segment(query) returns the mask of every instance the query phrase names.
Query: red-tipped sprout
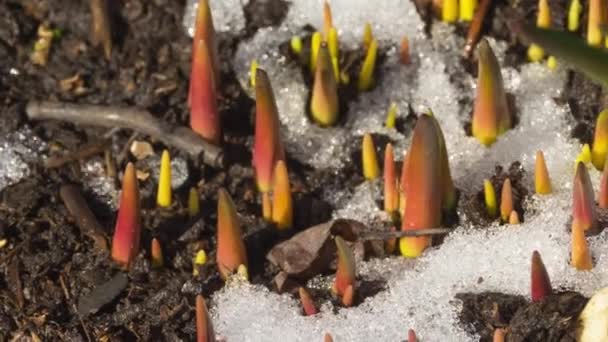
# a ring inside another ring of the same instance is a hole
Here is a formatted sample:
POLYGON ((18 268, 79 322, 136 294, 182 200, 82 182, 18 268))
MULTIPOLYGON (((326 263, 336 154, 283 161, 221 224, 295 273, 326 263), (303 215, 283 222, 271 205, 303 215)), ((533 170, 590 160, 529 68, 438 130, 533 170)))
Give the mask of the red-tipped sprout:
POLYGON ((587 169, 583 163, 578 162, 573 187, 572 226, 580 226, 584 232, 590 230, 594 232, 597 230, 598 225, 594 199, 594 195, 592 186, 587 169))
POLYGON ((215 335, 211 319, 208 312, 205 300, 201 295, 197 295, 196 300, 196 322, 197 338, 197 342, 216 342, 215 335))
MULTIPOLYGON (((440 141, 437 135, 434 119, 429 115, 424 114, 419 117, 414 130, 412 141, 403 166, 402 181, 401 187, 404 192, 405 204, 405 209, 402 221, 402 231, 409 230, 440 227, 441 219, 442 192, 441 183, 441 165, 440 158, 441 152, 440 141)), ((430 243, 430 237, 405 237, 400 239, 400 249, 403 256, 410 257, 418 257, 430 243)))
MULTIPOLYGON (((352 251, 340 236, 336 236, 335 240, 338 258, 335 281, 332 288, 334 293, 338 296, 343 298, 343 302, 345 296, 350 296, 351 300, 350 304, 352 305, 352 297, 354 296, 356 271, 355 260, 352 251)), ((343 303, 348 307, 348 298, 346 297, 347 303, 343 303)))
POLYGON ((232 274, 236 272, 240 265, 248 266, 246 249, 243 241, 239 218, 230 195, 222 188, 218 193, 217 226, 217 264, 219 272, 223 279, 227 279, 232 274))
MULTIPOLYGON (((209 0, 199 0, 195 23, 195 29, 193 39, 193 46, 192 50, 193 54, 193 60, 195 54, 196 46, 201 39, 207 42, 207 46, 209 50, 209 56, 212 67, 212 74, 215 86, 219 88, 221 80, 220 79, 220 73, 217 41, 212 15, 209 4, 209 0)), ((188 99, 189 103, 192 98, 191 88, 188 99)))
POLYGON ((138 184, 135 167, 130 162, 126 168, 123 178, 122 189, 119 206, 118 216, 112 243, 112 259, 125 269, 129 268, 139 252, 139 248, 141 232, 141 213, 138 184))
POLYGON ((215 144, 219 144, 221 140, 221 123, 217 107, 216 94, 216 87, 213 75, 213 66, 207 41, 201 40, 194 42, 194 54, 192 64, 190 87, 191 98, 190 101, 191 112, 190 117, 190 125, 193 130, 207 140, 215 144))
POLYGON ((299 290, 299 296, 302 306, 304 312, 306 316, 310 316, 314 315, 318 313, 318 311, 315 304, 313 299, 309 292, 304 287, 300 287, 299 290))
POLYGON ((255 87, 256 99, 256 108, 255 137, 253 155, 253 164, 255 171, 256 182, 259 190, 263 192, 271 191, 274 171, 277 161, 285 159, 284 151, 279 130, 279 117, 275 99, 269 78, 264 70, 258 68, 256 72, 256 83, 255 87))
POLYGON ((534 251, 532 255, 531 264, 531 298, 534 303, 541 300, 552 293, 552 289, 550 279, 540 255, 539 251, 534 251))
POLYGON ((408 342, 417 342, 417 338, 414 330, 413 329, 409 329, 408 334, 408 342))

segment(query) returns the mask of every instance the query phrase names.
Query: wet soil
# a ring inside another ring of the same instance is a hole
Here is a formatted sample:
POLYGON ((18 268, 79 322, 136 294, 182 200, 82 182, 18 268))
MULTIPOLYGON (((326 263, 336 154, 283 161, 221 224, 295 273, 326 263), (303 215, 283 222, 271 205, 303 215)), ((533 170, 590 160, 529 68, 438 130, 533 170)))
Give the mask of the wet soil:
POLYGON ((564 292, 550 295, 535 303, 530 303, 525 297, 492 292, 459 294, 455 297, 462 301, 463 305, 459 314, 463 328, 472 333, 480 334, 480 341, 492 341, 495 328, 506 329, 506 341, 576 341, 576 332, 578 324, 578 316, 582 311, 588 299, 575 292, 564 292))
MULTIPOLYGON (((178 203, 168 210, 154 209, 154 184, 143 182, 143 221, 142 252, 127 275, 110 262, 107 251, 97 250, 92 241, 82 233, 58 194, 62 184, 74 184, 79 187, 108 239, 113 231, 115 212, 84 183, 77 162, 53 169, 44 168, 42 163, 32 163, 30 177, 0 192, 0 238, 8 241, 10 246, 0 249, 0 342, 18 336, 47 341, 125 340, 193 340, 195 335, 194 316, 194 295, 201 293, 207 296, 223 286, 214 264, 216 194, 219 187, 226 187, 233 197, 243 220, 253 282, 271 286, 274 271, 265 260, 266 252, 278 242, 301 230, 329 220, 333 209, 321 196, 323 189, 334 184, 353 189, 361 180, 358 161, 337 174, 327 170, 316 170, 295 160, 288 160, 296 211, 294 232, 282 235, 262 220, 251 167, 251 138, 253 134, 253 101, 241 88, 230 64, 237 44, 255 33, 261 27, 280 24, 287 12, 288 2, 280 0, 250 0, 243 10, 248 23, 242 32, 220 33, 221 87, 220 108, 224 121, 227 167, 222 170, 208 168, 177 150, 171 150, 172 155, 188 160, 189 179, 174 193, 178 203), (202 211, 198 217, 191 218, 183 211, 189 188, 201 184, 202 211), (162 242, 166 265, 160 270, 150 268, 148 245, 154 236, 162 242), (201 268, 198 276, 192 276, 192 255, 201 248, 208 250, 210 262, 201 268)), ((106 105, 125 105, 145 108, 157 117, 172 123, 188 125, 186 102, 192 43, 181 27, 184 1, 153 0, 110 1, 114 47, 110 59, 106 60, 102 51, 89 43, 90 16, 87 1, 7 0, 0 2, 0 114, 0 134, 5 135, 27 125, 56 151, 74 151, 87 144, 97 142, 107 130, 57 122, 28 122, 24 110, 26 102, 35 99, 106 105), (39 26, 44 22, 57 31, 46 66, 33 65, 29 59, 39 26)), ((572 108, 573 136, 584 142, 590 142, 595 118, 602 107, 602 90, 579 74, 572 71, 562 99, 572 108)), ((524 298, 497 294, 488 297, 462 296, 467 313, 462 322, 473 322, 474 331, 487 337, 489 303, 499 302, 500 320, 490 317, 492 326, 514 324, 531 313, 521 311, 527 304, 524 298)), ((517 66, 523 62, 525 50, 507 30, 505 19, 520 16, 532 19, 536 1, 497 1, 485 25, 485 33, 510 42, 507 63, 517 66)), ((498 170, 492 179, 498 194, 505 175, 509 174, 516 190, 525 196, 525 189, 517 183, 518 169, 498 170)), ((114 146, 124 147, 132 136, 131 132, 120 130, 112 133, 114 146)), ((369 291, 360 296, 371 296, 384 288, 382 281, 370 281, 369 291)), ((400 130, 410 131, 414 121, 412 112, 400 126, 400 130)), ((122 169, 132 156, 117 154, 118 169, 122 169)), ((364 58, 359 50, 345 54, 354 56, 355 66, 364 58)), ((566 0, 553 3, 556 13, 563 13, 566 0)), ((470 208, 461 200, 461 210, 480 211, 479 203, 470 208)), ((375 136, 376 145, 383 148, 386 137, 375 136)), ((157 151, 163 147, 159 142, 151 141, 157 151)))

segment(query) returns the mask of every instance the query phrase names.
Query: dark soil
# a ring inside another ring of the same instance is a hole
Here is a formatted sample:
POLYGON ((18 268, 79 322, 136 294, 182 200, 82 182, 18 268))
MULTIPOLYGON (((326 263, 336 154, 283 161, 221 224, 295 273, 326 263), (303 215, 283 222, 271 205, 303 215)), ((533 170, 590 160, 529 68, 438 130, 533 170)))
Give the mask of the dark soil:
POLYGON ((508 341, 565 341, 576 341, 577 320, 588 299, 575 292, 566 292, 551 295, 535 303, 530 303, 524 297, 491 292, 477 293, 461 293, 456 296, 463 304, 460 317, 463 328, 472 333, 480 334, 480 341, 491 341, 496 328, 507 328, 506 337, 508 341))
MULTIPOLYGON (((220 109, 224 118, 224 139, 227 167, 222 170, 208 168, 175 149, 170 154, 188 160, 189 178, 175 193, 178 203, 168 210, 154 209, 154 185, 149 182, 142 183, 143 219, 142 253, 126 276, 110 260, 107 253, 95 249, 93 242, 81 232, 59 196, 59 187, 64 184, 77 184, 109 239, 113 231, 115 212, 99 199, 82 179, 77 162, 48 170, 39 163, 32 163, 32 176, 0 192, 0 238, 8 239, 9 245, 0 251, 0 342, 19 335, 46 341, 125 340, 193 340, 195 335, 194 314, 194 295, 202 293, 207 297, 222 286, 214 262, 217 189, 225 186, 234 199, 245 228, 252 282, 271 286, 274 273, 265 260, 266 252, 279 241, 298 231, 326 221, 331 217, 333 207, 321 199, 323 188, 337 186, 352 188, 361 182, 357 150, 352 164, 337 175, 331 170, 317 170, 293 160, 288 160, 295 205, 294 230, 282 235, 262 220, 251 167, 251 142, 254 104, 237 81, 230 62, 239 42, 252 36, 261 27, 280 24, 287 12, 288 2, 280 0, 251 0, 244 9, 247 22, 243 32, 221 34, 219 38, 221 67, 220 109), (201 183, 202 213, 192 220, 184 211, 184 204, 190 187, 201 183), (154 236, 162 242, 166 265, 160 270, 151 269, 148 246, 154 236), (208 261, 196 278, 192 274, 192 255, 201 248, 209 252, 208 261)), ((188 125, 188 111, 186 107, 192 43, 181 27, 184 1, 152 0, 112 1, 113 49, 110 61, 89 42, 90 16, 87 1, 6 0, 0 3, 0 133, 5 135, 27 125, 56 151, 72 153, 87 144, 99 142, 107 130, 51 121, 28 122, 24 110, 27 101, 37 99, 91 104, 138 106, 169 122, 188 125), (43 67, 31 64, 30 56, 39 25, 44 21, 61 34, 53 42, 47 65, 43 67), (71 78, 77 79, 78 87, 62 87, 61 82, 71 78)), ((488 337, 489 327, 504 326, 510 322, 514 327, 531 314, 522 310, 527 304, 524 298, 498 294, 484 296, 462 295, 465 308, 462 322, 471 322, 475 332, 488 337), (491 317, 494 303, 498 303, 499 317, 491 317)), ((574 136, 584 142, 590 142, 595 119, 602 106, 602 90, 572 71, 563 99, 573 108, 574 136)), ((511 42, 507 63, 517 66, 524 61, 525 50, 507 30, 505 20, 514 16, 533 17, 536 0, 519 2, 498 1, 489 14, 485 30, 491 35, 511 42)), ((507 173, 521 202, 527 191, 518 181, 523 171, 516 166, 508 171, 498 170, 492 179, 498 194, 507 173)), ((123 130, 113 133, 113 152, 120 171, 131 157, 121 152, 133 134, 123 130)), ((366 280, 357 303, 385 288, 382 280, 366 280)), ((410 131, 415 121, 411 112, 407 119, 397 123, 401 132, 410 131)), ((479 203, 469 206, 461 199, 461 210, 472 211, 466 215, 473 218, 480 211, 479 203)), ((349 51, 343 55, 354 60, 353 71, 362 59, 361 51, 349 51)), ((376 146, 382 151, 387 138, 375 135, 376 146)), ((577 306, 563 314, 572 315, 584 301, 580 299, 571 299, 577 306)), ((554 3, 556 13, 563 13, 566 0, 554 3)), ((163 145, 152 140, 156 151, 161 151, 163 145)), ((553 311, 561 310, 559 306, 538 309, 553 311)), ((538 325, 550 330, 546 322, 538 320, 538 325)), ((377 75, 377 86, 382 86, 382 75, 377 75)), ((356 74, 351 73, 351 83, 356 82, 356 74)), ((383 61, 383 50, 379 54, 379 64, 383 61)), ((525 213, 518 207, 522 220, 525 213)))

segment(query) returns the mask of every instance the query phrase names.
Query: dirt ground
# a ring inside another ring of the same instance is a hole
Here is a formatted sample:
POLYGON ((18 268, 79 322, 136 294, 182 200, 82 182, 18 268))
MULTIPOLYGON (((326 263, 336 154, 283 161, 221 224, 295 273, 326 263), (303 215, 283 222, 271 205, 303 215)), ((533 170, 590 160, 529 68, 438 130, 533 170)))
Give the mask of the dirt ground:
MULTIPOLYGON (((174 192, 178 203, 166 210, 155 209, 155 183, 142 182, 143 220, 142 252, 127 276, 112 263, 107 254, 95 248, 92 240, 82 234, 60 197, 61 185, 76 184, 100 224, 107 239, 112 236, 116 213, 83 182, 78 161, 56 168, 45 168, 41 162, 32 163, 30 176, 0 192, 0 239, 7 239, 10 247, 0 248, 0 340, 40 339, 44 341, 129 340, 195 340, 194 297, 199 293, 207 297, 223 286, 214 264, 217 189, 225 186, 232 196, 244 222, 252 282, 271 286, 276 271, 264 258, 271 247, 298 231, 329 220, 334 208, 321 198, 322 189, 332 183, 352 189, 363 180, 357 159, 337 176, 330 170, 318 170, 294 160, 288 160, 295 203, 295 229, 289 234, 280 234, 261 219, 251 166, 254 102, 241 87, 234 74, 231 61, 238 44, 252 36, 261 27, 280 24, 288 10, 288 3, 280 0, 250 0, 245 9, 247 24, 243 31, 219 34, 222 75, 220 107, 225 133, 223 145, 227 161, 225 169, 211 169, 178 150, 170 149, 172 156, 188 160, 188 180, 174 192), (184 211, 189 189, 200 183, 202 213, 193 220, 184 211), (149 247, 153 236, 162 241, 167 266, 159 270, 150 268, 149 247), (210 261, 195 278, 192 274, 192 254, 201 247, 208 251, 210 261)), ((52 121, 29 122, 25 114, 26 102, 33 100, 48 100, 86 104, 134 106, 147 109, 155 116, 172 123, 188 125, 187 95, 192 42, 181 27, 184 1, 156 0, 110 1, 114 45, 111 60, 106 60, 101 49, 92 46, 89 39, 90 17, 87 1, 77 0, 0 0, 0 134, 5 135, 27 125, 56 152, 73 153, 88 144, 99 143, 108 130, 52 121), (56 32, 46 67, 31 64, 30 57, 38 28, 44 21, 56 32)), ((526 299, 503 295, 464 295, 463 324, 487 340, 491 329, 512 324, 514 341, 528 341, 571 340, 572 325, 565 327, 535 322, 546 334, 526 333, 530 328, 516 319, 534 309, 539 317, 576 317, 586 300, 575 295, 550 299, 550 303, 568 300, 576 302, 571 311, 562 312, 552 307, 533 308, 526 299), (487 306, 493 307, 497 303, 507 308, 501 319, 487 315, 487 306)), ((576 72, 570 72, 563 100, 572 108, 573 136, 583 142, 591 142, 595 119, 602 106, 603 90, 576 72)), ((525 17, 530 20, 535 16, 536 0, 497 1, 489 13, 483 32, 509 42, 507 64, 517 67, 525 60, 525 49, 505 26, 507 18, 525 17)), ((516 164, 508 170, 497 169, 493 182, 498 190, 506 174, 511 175, 520 202, 528 193, 517 181, 525 171, 516 164)), ((482 197, 461 200, 458 205, 472 218, 484 222, 482 197)), ((123 149, 133 137, 131 131, 120 130, 112 134, 113 148, 123 149)), ((565 13, 566 0, 551 1, 556 16, 565 13)), ((118 153, 114 156, 121 171, 132 156, 118 153)), ((160 151, 166 146, 145 136, 138 136, 160 151)), ((477 73, 471 61, 463 59, 466 69, 477 73)), ((409 129, 414 124, 412 120, 404 123, 402 129, 409 129)), ((457 34, 467 35, 464 25, 457 34)), ((377 141, 388 141, 386 137, 376 136, 377 141)), ((526 214, 518 206, 522 219, 526 214)))

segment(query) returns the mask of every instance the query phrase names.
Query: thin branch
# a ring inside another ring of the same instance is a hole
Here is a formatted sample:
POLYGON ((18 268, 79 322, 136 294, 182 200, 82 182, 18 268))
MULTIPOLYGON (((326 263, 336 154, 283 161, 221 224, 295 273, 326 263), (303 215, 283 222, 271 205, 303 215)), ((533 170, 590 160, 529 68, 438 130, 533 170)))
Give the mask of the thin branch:
POLYGON ((91 105, 82 105, 69 103, 29 101, 26 108, 26 112, 30 120, 42 120, 51 119, 69 122, 76 124, 113 128, 115 127, 128 128, 162 141, 166 144, 184 151, 195 157, 201 157, 204 163, 213 167, 223 167, 223 153, 221 148, 206 141, 187 127, 175 126, 157 119, 148 112, 142 109, 127 107, 114 107, 91 105))
POLYGON ((51 156, 44 161, 44 166, 47 168, 56 168, 75 161, 80 160, 86 159, 90 157, 100 153, 104 151, 108 145, 109 141, 107 140, 102 140, 84 146, 73 152, 69 152, 64 154, 56 155, 51 156))
POLYGON ((93 45, 96 46, 102 45, 106 59, 109 60, 111 56, 112 47, 111 26, 110 18, 107 0, 89 0, 91 15, 91 40, 93 45))
POLYGON ((392 231, 380 232, 372 232, 364 233, 360 238, 363 240, 386 240, 395 238, 408 237, 415 237, 435 235, 442 235, 447 234, 453 231, 453 229, 447 228, 432 228, 430 229, 421 229, 402 231, 398 231, 390 232, 392 231))
POLYGON ((92 340, 88 332, 88 330, 86 326, 82 317, 78 311, 75 304, 74 303, 71 299, 66 284, 64 280, 63 274, 62 273, 59 277, 60 283, 61 286, 65 296, 66 300, 72 307, 76 315, 77 315, 88 342, 91 342, 92 340))
POLYGON ((90 237, 94 242, 97 249, 102 252, 107 252, 109 249, 102 227, 88 206, 84 198, 81 194, 79 189, 74 185, 62 185, 60 189, 60 195, 65 205, 80 229, 82 233, 90 237))
POLYGON ((466 43, 464 48, 463 55, 466 58, 470 58, 471 54, 479 40, 482 26, 484 20, 491 4, 491 0, 481 0, 478 6, 472 21, 469 27, 467 35, 466 43))

